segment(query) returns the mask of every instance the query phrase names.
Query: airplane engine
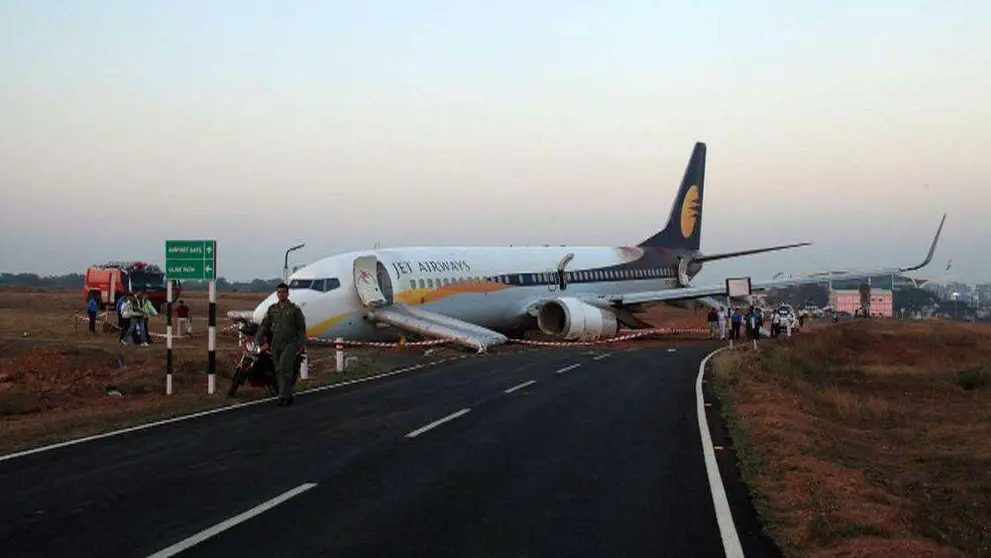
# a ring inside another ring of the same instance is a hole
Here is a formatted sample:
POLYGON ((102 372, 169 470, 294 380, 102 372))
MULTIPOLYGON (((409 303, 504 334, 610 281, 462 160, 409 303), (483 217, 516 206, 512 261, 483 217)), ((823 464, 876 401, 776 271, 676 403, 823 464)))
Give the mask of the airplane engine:
POLYGON ((560 339, 571 340, 590 340, 615 336, 619 327, 617 316, 610 311, 593 306, 574 298, 556 298, 543 304, 537 315, 538 328, 544 333, 560 339))

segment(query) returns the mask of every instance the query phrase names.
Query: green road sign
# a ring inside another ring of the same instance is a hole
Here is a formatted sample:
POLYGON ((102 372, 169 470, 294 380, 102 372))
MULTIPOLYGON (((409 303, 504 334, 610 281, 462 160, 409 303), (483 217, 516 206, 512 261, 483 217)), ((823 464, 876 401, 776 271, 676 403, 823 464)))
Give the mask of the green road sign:
POLYGON ((216 280, 216 240, 166 240, 166 253, 165 272, 167 280, 216 280))
POLYGON ((188 260, 186 261, 171 261, 166 264, 166 276, 168 279, 207 280, 211 280, 215 278, 215 267, 212 263, 199 260, 188 260))

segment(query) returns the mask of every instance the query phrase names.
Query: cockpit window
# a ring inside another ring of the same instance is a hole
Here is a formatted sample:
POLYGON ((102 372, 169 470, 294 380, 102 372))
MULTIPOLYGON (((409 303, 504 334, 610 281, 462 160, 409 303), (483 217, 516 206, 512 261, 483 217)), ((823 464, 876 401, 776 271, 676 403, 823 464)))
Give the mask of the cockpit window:
POLYGON ((324 278, 320 279, 294 279, 289 282, 289 289, 308 289, 323 292, 328 292, 336 289, 340 287, 340 282, 338 278, 324 278))
POLYGON ((340 282, 338 278, 326 278, 318 281, 322 283, 318 286, 314 286, 313 289, 323 292, 328 292, 336 289, 340 287, 340 282))
POLYGON ((294 279, 289 282, 289 289, 306 289, 311 288, 313 281, 312 279, 294 279))

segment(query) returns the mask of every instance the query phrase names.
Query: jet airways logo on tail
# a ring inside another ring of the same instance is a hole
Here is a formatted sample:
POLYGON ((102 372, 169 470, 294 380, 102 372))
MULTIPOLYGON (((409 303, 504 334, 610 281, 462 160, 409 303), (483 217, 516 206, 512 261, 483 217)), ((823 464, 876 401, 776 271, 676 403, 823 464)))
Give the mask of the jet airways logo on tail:
POLYGON ((692 185, 684 197, 681 211, 680 220, 681 232, 683 237, 687 239, 691 237, 697 224, 700 209, 699 192, 697 185, 692 185))

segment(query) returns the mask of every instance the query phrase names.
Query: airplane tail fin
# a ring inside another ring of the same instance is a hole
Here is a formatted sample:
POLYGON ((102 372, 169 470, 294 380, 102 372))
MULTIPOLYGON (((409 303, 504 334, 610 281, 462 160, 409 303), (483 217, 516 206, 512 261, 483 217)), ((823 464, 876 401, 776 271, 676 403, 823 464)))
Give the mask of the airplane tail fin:
POLYGON ((667 224, 665 228, 639 244, 640 247, 660 247, 674 249, 698 250, 700 246, 706 151, 706 144, 697 141, 687 166, 679 189, 672 206, 667 224))

